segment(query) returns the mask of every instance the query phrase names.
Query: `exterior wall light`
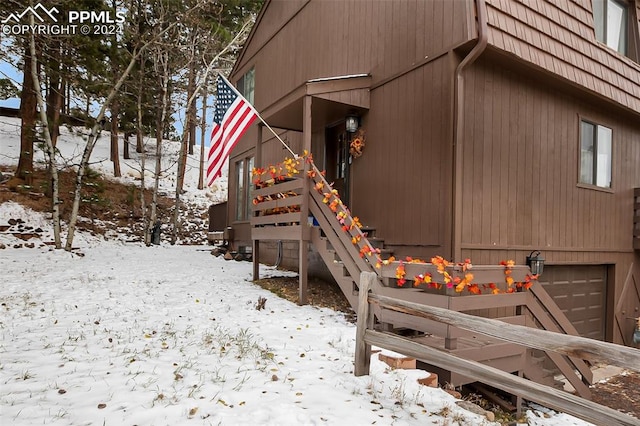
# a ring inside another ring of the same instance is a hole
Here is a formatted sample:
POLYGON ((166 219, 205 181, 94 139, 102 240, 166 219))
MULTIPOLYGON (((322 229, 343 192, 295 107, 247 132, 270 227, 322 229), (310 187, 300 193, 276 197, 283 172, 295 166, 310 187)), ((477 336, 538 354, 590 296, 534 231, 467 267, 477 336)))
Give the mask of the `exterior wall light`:
POLYGON ((347 132, 350 133, 354 133, 358 130, 359 124, 359 120, 358 116, 351 114, 346 117, 345 122, 345 127, 347 132))
POLYGON ((526 258, 526 263, 529 267, 533 275, 541 275, 543 271, 545 259, 540 255, 540 251, 533 250, 526 258))

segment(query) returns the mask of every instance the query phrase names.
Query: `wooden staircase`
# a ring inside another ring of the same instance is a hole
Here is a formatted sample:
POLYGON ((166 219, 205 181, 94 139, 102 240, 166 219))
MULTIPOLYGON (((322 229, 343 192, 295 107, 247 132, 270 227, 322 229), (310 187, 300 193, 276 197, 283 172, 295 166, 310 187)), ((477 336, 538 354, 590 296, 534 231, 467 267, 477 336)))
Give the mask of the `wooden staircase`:
MULTIPOLYGON (((460 312, 496 309, 510 311, 509 315, 499 318, 507 324, 525 325, 577 335, 576 331, 542 286, 534 284, 529 291, 511 293, 471 295, 459 293, 450 288, 433 289, 423 283, 415 285, 414 281, 426 274, 434 278, 441 277, 443 272, 431 263, 393 261, 383 260, 384 241, 372 235, 372 230, 362 227, 312 162, 306 161, 304 173, 309 179, 295 178, 283 183, 255 190, 253 194, 269 201, 255 203, 252 234, 254 241, 254 262, 258 261, 258 243, 260 239, 297 239, 302 242, 311 241, 352 307, 357 313, 361 271, 373 272, 378 276, 371 289, 373 293, 421 304, 441 307, 460 312), (266 215, 266 210, 274 207, 287 208, 284 214, 266 215), (319 226, 312 226, 308 218, 311 214, 319 226), (404 286, 397 285, 405 280, 404 286), (280 196, 286 192, 288 197, 280 196)), ((386 331, 403 330, 415 330, 415 340, 439 350, 499 368, 507 372, 521 375, 542 384, 557 385, 552 373, 545 370, 543 359, 549 359, 566 378, 581 396, 589 398, 592 378, 589 366, 581 360, 552 353, 536 352, 523 346, 504 342, 433 321, 374 306, 373 310, 376 320, 376 328, 386 331)), ((479 286, 502 282, 504 287, 505 271, 504 266, 483 266, 473 265, 474 280, 479 286)), ((441 380, 458 387, 473 380, 455 372, 435 371, 439 374, 441 380)), ((517 282, 524 282, 530 271, 526 266, 512 266, 509 273, 517 282)), ((448 265, 445 272, 454 280, 465 277, 465 268, 460 265, 448 265)), ((306 280, 305 261, 301 260, 300 281, 306 280)), ((254 264, 254 279, 258 269, 254 264)))

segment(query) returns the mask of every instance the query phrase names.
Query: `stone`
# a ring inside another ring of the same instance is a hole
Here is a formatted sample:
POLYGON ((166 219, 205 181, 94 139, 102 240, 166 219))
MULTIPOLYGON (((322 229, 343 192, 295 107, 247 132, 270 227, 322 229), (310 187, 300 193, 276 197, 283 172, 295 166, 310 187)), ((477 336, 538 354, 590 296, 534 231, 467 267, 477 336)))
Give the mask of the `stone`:
POLYGON ((468 401, 457 401, 456 403, 459 407, 478 415, 484 416, 487 420, 491 421, 495 421, 495 415, 493 412, 485 410, 481 407, 475 404, 468 401))

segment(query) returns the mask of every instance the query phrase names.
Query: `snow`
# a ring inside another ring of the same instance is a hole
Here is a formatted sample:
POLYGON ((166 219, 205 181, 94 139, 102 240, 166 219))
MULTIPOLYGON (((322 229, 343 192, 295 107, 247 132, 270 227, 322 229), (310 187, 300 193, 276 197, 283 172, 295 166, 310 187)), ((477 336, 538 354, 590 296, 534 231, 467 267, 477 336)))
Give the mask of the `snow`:
MULTIPOLYGON (((15 218, 25 219, 25 225, 42 228, 44 232, 33 248, 13 248, 24 241, 0 232, 0 272, 0 423, 4 425, 321 425, 425 425, 497 425, 456 405, 456 399, 441 389, 420 386, 416 381, 429 373, 417 370, 391 370, 373 354, 369 376, 355 377, 353 373, 355 326, 334 310, 300 306, 280 298, 251 282, 252 264, 215 258, 207 246, 149 246, 79 233, 74 244, 80 248, 72 252, 52 249, 42 242, 51 240, 51 224, 47 215, 26 209, 12 201, 0 204, 0 226, 15 218), (265 309, 256 309, 259 298, 266 298, 265 309)), ((16 164, 19 141, 18 120, 0 117, 0 164, 16 164)), ((526 415, 530 425, 585 425, 589 423, 535 405, 526 415)), ((197 191, 192 167, 186 183, 189 202, 204 206, 222 198, 224 189, 197 191)), ((82 151, 80 137, 65 129, 58 145, 66 162, 82 151)), ((103 137, 96 148, 93 168, 108 171, 108 138, 103 137)), ((136 163, 123 161, 123 180, 135 181, 136 163)), ((293 274, 262 265, 261 276, 280 276, 293 274)), ((167 172, 163 190, 171 191, 172 174, 167 172)))

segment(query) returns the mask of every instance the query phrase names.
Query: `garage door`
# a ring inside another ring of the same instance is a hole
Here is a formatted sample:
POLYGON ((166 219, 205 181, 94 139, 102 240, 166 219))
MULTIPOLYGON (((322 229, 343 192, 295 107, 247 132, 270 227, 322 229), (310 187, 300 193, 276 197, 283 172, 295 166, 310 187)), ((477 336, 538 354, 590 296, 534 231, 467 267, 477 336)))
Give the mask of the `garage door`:
POLYGON ((575 266, 545 266, 543 273, 540 277, 539 281, 572 323, 581 336, 601 340, 605 339, 606 305, 606 265, 577 265, 575 266))

